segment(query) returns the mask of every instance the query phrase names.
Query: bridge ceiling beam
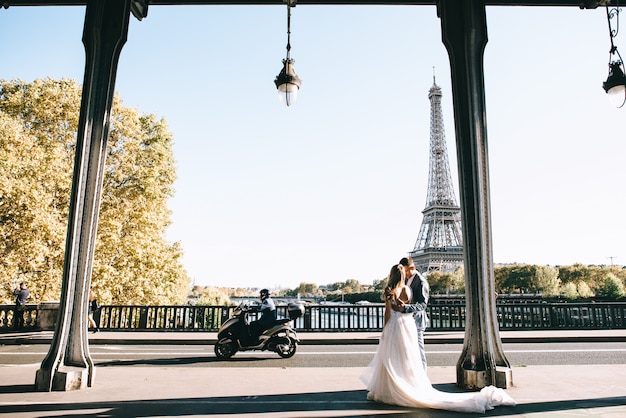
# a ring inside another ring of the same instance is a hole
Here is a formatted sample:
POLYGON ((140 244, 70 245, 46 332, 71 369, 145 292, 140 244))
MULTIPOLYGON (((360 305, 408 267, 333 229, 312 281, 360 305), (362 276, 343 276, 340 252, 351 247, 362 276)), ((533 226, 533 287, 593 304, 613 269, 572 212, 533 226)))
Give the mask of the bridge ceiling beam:
MULTIPOLYGON (((607 0, 490 0, 485 0, 485 6, 541 6, 556 7, 561 6, 591 9, 607 4, 607 0)), ((284 0, 136 0, 132 2, 147 7, 147 5, 284 5, 284 0)), ((297 0, 297 5, 404 5, 436 5, 437 0, 314 0, 297 0)), ((12 6, 79 6, 87 4, 87 0, 11 0, 0 3, 5 8, 12 6)))

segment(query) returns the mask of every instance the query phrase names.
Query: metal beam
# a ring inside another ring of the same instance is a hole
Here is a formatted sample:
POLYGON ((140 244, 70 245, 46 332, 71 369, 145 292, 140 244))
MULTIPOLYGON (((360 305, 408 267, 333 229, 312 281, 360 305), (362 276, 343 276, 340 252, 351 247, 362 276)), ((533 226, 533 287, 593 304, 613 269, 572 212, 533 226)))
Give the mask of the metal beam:
MULTIPOLYGON (((484 5, 491 6, 539 6, 556 7, 560 6, 571 7, 577 7, 587 9, 592 9, 605 4, 608 0, 491 0, 487 0, 484 5)), ((297 0, 297 5, 379 5, 383 6, 390 5, 436 5, 437 0, 323 0, 297 0)), ((264 5, 285 5, 284 0, 147 0, 138 2, 153 5, 264 5)), ((78 0, 74 1, 70 0, 61 1, 57 0, 13 0, 1 2, 2 6, 6 8, 12 6, 79 6, 87 4, 87 0, 78 0)))
POLYGON ((484 0, 465 0, 460 4, 455 0, 441 0, 437 11, 441 19, 442 37, 450 58, 458 167, 465 260, 464 264, 466 288, 466 327, 463 351, 457 365, 457 385, 469 389, 481 388, 490 385, 506 388, 512 385, 512 372, 502 349, 495 307, 495 286, 491 237, 490 202, 483 58, 487 39, 487 28, 484 0))
POLYGON ((105 166, 109 120, 119 56, 127 36, 130 13, 130 0, 91 0, 86 9, 83 38, 86 54, 85 71, 78 130, 65 255, 59 317, 49 351, 36 374, 35 383, 36 390, 45 391, 58 390, 62 391, 82 389, 92 385, 95 377, 95 367, 90 355, 87 333, 87 311, 101 195, 105 166))

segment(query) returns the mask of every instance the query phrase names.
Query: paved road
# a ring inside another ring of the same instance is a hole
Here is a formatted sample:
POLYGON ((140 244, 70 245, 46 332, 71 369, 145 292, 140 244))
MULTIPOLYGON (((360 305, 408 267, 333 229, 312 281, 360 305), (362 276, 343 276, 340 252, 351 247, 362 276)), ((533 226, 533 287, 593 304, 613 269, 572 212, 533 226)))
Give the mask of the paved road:
MULTIPOLYGON (((212 356, 207 333, 107 333, 90 334, 90 346, 97 361, 110 362, 98 365, 94 386, 85 390, 65 392, 33 392, 33 381, 40 361, 0 366, 0 415, 13 418, 89 416, 156 417, 193 415, 198 416, 252 418, 266 417, 281 418, 372 416, 386 415, 429 418, 468 417, 467 414, 396 407, 367 401, 365 388, 359 378, 363 369, 334 362, 343 361, 351 365, 370 358, 377 341, 377 334, 303 335, 307 341, 293 359, 284 360, 267 353, 237 354, 233 362, 216 361, 212 356), (305 367, 301 362, 314 360, 330 365, 305 367), (354 351, 363 352, 363 360, 354 361, 355 356, 354 351), (137 357, 124 358, 132 350, 138 350, 137 357), (287 366, 286 361, 295 361, 300 366, 287 366), (330 347, 332 340, 340 345, 330 347), (266 359, 254 360, 255 355, 266 359)), ((514 386, 507 391, 518 403, 516 407, 497 408, 485 415, 527 418, 585 417, 602 418, 626 417, 626 364, 614 364, 615 355, 623 358, 624 345, 614 343, 626 343, 626 330, 600 331, 520 332, 503 333, 504 347, 512 364, 514 386), (570 358, 567 365, 536 365, 514 360, 517 355, 534 362, 540 359, 570 358), (590 364, 600 357, 603 364, 590 364)), ((429 334, 429 379, 440 391, 459 391, 454 384, 456 372, 454 365, 439 367, 431 364, 440 356, 452 355, 456 362, 456 353, 436 353, 443 350, 457 351, 463 336, 458 333, 429 334)), ((38 349, 38 360, 47 352, 50 334, 0 336, 0 352, 21 352, 25 354, 7 354, 28 359, 28 350, 38 349)))
MULTIPOLYGON (((125 365, 153 365, 217 367, 364 367, 369 363, 376 349, 376 345, 301 345, 293 359, 282 359, 274 353, 254 351, 237 353, 230 361, 218 361, 215 357, 212 346, 192 345, 127 345, 107 344, 105 345, 91 345, 90 350, 96 365, 102 366, 125 365)), ((512 366, 537 365, 623 364, 626 357, 626 342, 598 342, 588 343, 503 344, 505 353, 512 366)), ((22 346, 0 346, 0 365, 39 364, 47 353, 48 345, 24 345, 22 346)), ((433 367, 441 367, 456 364, 462 349, 461 344, 430 344, 426 348, 429 365, 433 367)))

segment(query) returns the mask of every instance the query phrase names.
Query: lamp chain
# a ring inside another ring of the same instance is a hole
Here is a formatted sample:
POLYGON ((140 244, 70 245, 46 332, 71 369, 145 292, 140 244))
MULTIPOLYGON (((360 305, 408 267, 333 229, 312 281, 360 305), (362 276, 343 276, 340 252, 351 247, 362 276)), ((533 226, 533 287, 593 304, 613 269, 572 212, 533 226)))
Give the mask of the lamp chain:
POLYGON ((287 6, 288 10, 287 19, 287 36, 288 34, 287 41, 287 47, 286 45, 287 53, 287 60, 291 59, 290 58, 290 52, 291 48, 290 41, 290 29, 291 11, 291 7, 288 3, 287 6))
POLYGON ((621 56, 617 49, 614 43, 614 39, 617 35, 619 31, 619 14, 620 12, 619 1, 615 7, 609 8, 608 2, 606 7, 608 26, 610 37, 611 47, 610 52, 610 56, 615 55, 619 56, 619 61, 622 62, 621 56), (613 27, 612 22, 615 18, 615 27, 613 27))

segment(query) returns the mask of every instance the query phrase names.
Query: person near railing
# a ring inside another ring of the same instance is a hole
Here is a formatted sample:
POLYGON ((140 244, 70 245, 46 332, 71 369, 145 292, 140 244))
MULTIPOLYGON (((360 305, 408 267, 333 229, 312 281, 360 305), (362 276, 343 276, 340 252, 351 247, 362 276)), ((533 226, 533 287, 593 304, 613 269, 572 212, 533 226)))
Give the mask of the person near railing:
POLYGON ((94 319, 94 315, 97 313, 100 308, 97 298, 91 287, 90 289, 89 296, 88 317, 89 325, 93 332, 99 332, 100 330, 98 325, 94 319))
POLYGON ((24 313, 26 309, 26 304, 29 297, 30 293, 24 282, 23 282, 12 292, 16 297, 15 303, 14 318, 14 329, 16 330, 20 329, 24 327, 24 313))

